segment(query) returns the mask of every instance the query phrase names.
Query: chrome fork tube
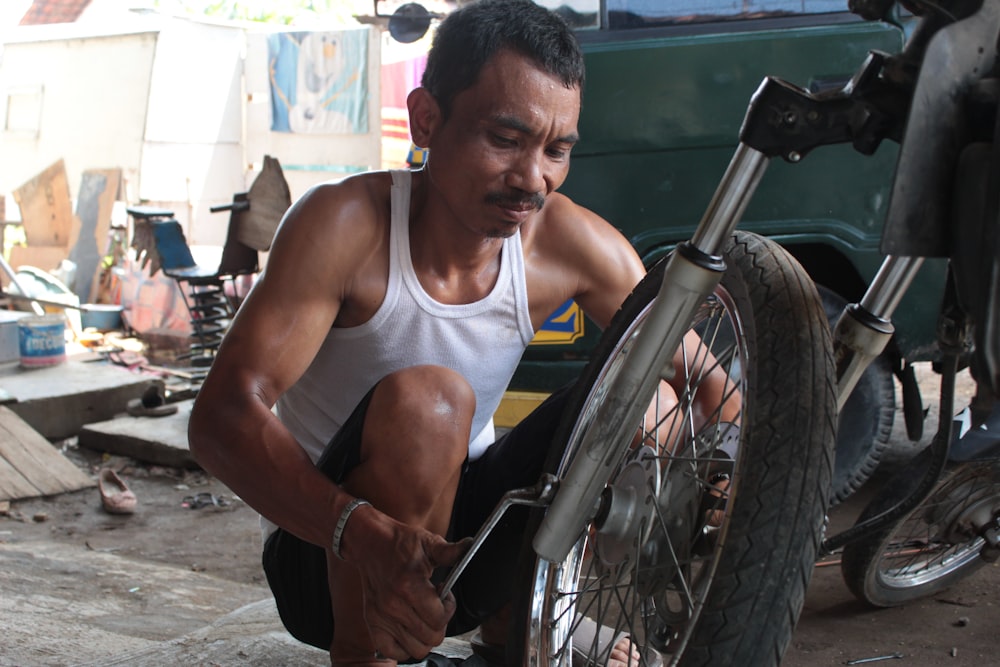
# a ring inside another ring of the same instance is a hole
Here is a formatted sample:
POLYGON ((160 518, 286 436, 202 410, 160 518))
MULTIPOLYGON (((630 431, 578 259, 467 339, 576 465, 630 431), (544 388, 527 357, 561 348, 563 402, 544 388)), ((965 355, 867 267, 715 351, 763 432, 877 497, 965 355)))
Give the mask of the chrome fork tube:
POLYGON ((923 262, 923 257, 909 257, 887 256, 859 304, 848 305, 842 313, 834 328, 834 346, 837 375, 837 403, 838 411, 842 409, 861 376, 873 359, 882 353, 895 330, 890 319, 923 262))

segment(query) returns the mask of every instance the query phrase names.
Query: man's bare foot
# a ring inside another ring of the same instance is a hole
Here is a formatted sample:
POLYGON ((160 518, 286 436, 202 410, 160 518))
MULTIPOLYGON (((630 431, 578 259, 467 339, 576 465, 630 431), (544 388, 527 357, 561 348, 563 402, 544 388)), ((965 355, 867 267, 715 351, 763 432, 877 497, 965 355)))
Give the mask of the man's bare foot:
POLYGON ((621 638, 612 649, 608 663, 608 667, 639 667, 641 656, 638 649, 632 642, 630 637, 626 636, 621 638))

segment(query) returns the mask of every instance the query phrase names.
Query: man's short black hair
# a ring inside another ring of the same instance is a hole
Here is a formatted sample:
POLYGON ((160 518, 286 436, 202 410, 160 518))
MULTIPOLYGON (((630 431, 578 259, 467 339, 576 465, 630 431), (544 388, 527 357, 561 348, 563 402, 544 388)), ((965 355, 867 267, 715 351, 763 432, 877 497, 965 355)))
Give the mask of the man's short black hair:
POLYGON ((483 66, 502 49, 512 49, 534 60, 542 70, 560 79, 567 88, 577 86, 583 91, 584 67, 582 52, 572 31, 561 17, 529 0, 480 0, 453 11, 438 26, 421 83, 438 102, 445 117, 449 115, 452 101, 456 95, 474 85, 483 66))

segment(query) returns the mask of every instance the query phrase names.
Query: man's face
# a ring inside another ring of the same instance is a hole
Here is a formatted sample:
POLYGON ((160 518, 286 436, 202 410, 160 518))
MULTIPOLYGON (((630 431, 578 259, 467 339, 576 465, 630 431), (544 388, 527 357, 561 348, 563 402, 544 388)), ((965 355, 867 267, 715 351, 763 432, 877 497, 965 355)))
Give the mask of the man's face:
POLYGON ((490 237, 508 237, 541 209, 546 197, 563 183, 567 175, 571 150, 578 138, 577 125, 580 108, 580 91, 578 87, 566 88, 559 79, 542 71, 527 58, 513 51, 506 50, 497 54, 482 70, 476 84, 454 97, 450 116, 438 129, 431 141, 428 174, 453 214, 466 227, 490 237))

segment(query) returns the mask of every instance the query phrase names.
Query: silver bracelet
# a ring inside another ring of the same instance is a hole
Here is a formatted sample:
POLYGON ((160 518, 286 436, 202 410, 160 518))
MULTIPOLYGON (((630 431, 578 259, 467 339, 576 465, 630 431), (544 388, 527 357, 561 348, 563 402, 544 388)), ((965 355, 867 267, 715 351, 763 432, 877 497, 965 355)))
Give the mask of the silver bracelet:
POLYGON ((336 524, 332 540, 332 552, 341 560, 345 560, 341 553, 341 542, 346 525, 352 513, 358 508, 365 505, 372 505, 367 501, 359 498, 355 498, 344 508, 336 524))

